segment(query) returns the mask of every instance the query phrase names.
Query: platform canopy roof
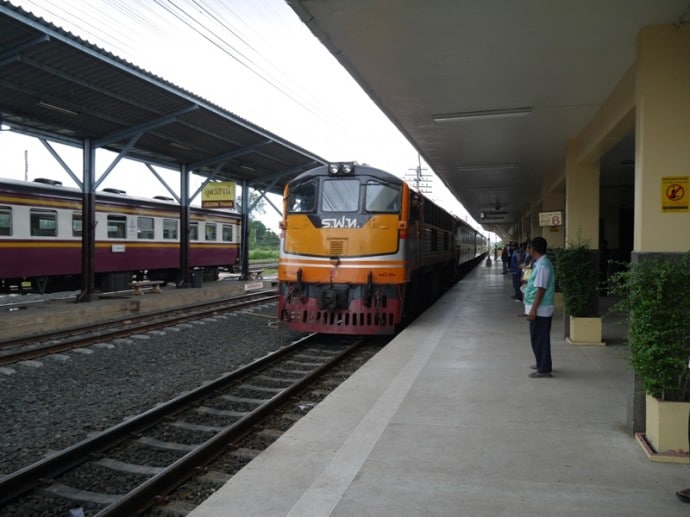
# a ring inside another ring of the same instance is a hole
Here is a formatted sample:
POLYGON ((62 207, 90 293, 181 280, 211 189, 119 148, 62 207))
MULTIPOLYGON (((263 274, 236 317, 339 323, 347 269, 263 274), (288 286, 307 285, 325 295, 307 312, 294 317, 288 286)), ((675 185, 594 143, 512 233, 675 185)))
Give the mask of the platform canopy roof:
POLYGON ((0 0, 0 122, 16 131, 80 147, 87 138, 97 147, 118 153, 126 150, 126 157, 143 162, 178 169, 183 165, 197 174, 219 180, 246 181, 250 187, 280 194, 286 182, 303 171, 325 163, 322 158, 286 141, 240 117, 71 34, 20 8, 0 0))
MULTIPOLYGON (((367 92, 477 221, 505 237, 541 194, 546 179, 564 171, 568 143, 583 131, 624 75, 634 65, 638 32, 644 25, 676 24, 690 21, 689 0, 447 0, 417 1, 287 0, 293 10, 367 92)), ((622 196, 632 204, 634 165, 634 132, 632 126, 601 160, 601 199, 622 196)))

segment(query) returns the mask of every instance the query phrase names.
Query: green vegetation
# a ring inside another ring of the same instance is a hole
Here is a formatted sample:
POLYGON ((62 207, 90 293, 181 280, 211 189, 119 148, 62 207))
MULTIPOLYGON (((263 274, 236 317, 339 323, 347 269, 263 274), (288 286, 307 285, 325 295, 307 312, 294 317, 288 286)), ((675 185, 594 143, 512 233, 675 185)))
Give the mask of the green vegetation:
POLYGON ((627 339, 630 355, 630 364, 637 374, 646 393, 658 399, 682 402, 690 402, 690 370, 687 365, 690 355, 690 297, 687 290, 690 285, 690 251, 677 257, 660 256, 648 258, 643 256, 640 261, 613 275, 610 279, 610 293, 622 296, 621 300, 611 310, 625 315, 628 324, 627 339))
POLYGON ((562 289, 566 312, 572 317, 598 317, 598 294, 597 290, 598 276, 598 270, 596 260, 596 254, 591 251, 588 244, 579 240, 575 243, 571 243, 568 247, 556 250, 550 256, 553 260, 558 288, 562 289))
POLYGON ((279 254, 280 239, 276 234, 266 228, 264 224, 259 221, 255 220, 250 222, 249 227, 249 261, 270 260, 274 260, 277 262, 279 254))

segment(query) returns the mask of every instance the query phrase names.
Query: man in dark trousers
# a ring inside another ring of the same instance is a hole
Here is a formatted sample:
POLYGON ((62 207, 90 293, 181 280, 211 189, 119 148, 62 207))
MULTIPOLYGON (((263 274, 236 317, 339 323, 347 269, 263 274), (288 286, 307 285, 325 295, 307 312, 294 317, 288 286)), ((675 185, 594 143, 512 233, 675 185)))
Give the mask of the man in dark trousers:
POLYGON ((528 376, 534 378, 552 377, 552 366, 550 336, 552 317, 554 310, 555 273, 553 265, 546 254, 547 242, 543 237, 536 237, 531 240, 528 250, 534 259, 532 266, 533 270, 529 278, 524 294, 524 304, 530 331, 530 339, 536 362, 532 367, 535 371, 528 376))

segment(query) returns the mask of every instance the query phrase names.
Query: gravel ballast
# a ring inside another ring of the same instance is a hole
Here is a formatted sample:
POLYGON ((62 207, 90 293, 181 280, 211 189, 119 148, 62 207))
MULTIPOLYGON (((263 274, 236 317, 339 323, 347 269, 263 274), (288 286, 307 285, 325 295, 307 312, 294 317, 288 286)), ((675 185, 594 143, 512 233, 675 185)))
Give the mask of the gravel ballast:
POLYGON ((137 414, 218 377, 292 342, 304 335, 276 325, 276 304, 268 304, 261 307, 205 319, 197 322, 130 337, 0 368, 0 447, 3 452, 0 462, 0 477, 41 459, 51 451, 64 448, 85 438, 91 433, 100 431, 119 423, 128 416, 137 414))

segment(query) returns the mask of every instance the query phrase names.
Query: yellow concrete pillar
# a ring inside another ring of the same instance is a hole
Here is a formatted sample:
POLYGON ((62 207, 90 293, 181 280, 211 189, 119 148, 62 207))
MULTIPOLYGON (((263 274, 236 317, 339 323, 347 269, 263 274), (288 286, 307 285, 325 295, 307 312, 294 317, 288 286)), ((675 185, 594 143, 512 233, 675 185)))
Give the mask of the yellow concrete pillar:
POLYGON ((591 249, 599 248, 599 178, 600 174, 598 161, 594 164, 578 164, 577 159, 580 155, 577 140, 571 140, 568 144, 565 175, 566 179, 565 202, 565 240, 566 246, 572 243, 587 243, 591 249))
POLYGON ((669 209, 666 194, 667 178, 681 178, 676 182, 684 188, 685 206, 690 195, 688 184, 690 173, 690 26, 662 25, 645 27, 639 32, 636 77, 636 133, 634 250, 640 252, 665 252, 684 251, 690 249, 690 212, 686 209, 669 209))
MULTIPOLYGON (((548 175, 544 182, 543 191, 542 211, 547 212, 551 212, 560 211, 565 213, 565 194, 562 188, 558 188, 557 182, 548 175)), ((565 245, 564 230, 564 226, 550 226, 541 228, 543 237, 547 240, 549 248, 563 248, 565 245)))

